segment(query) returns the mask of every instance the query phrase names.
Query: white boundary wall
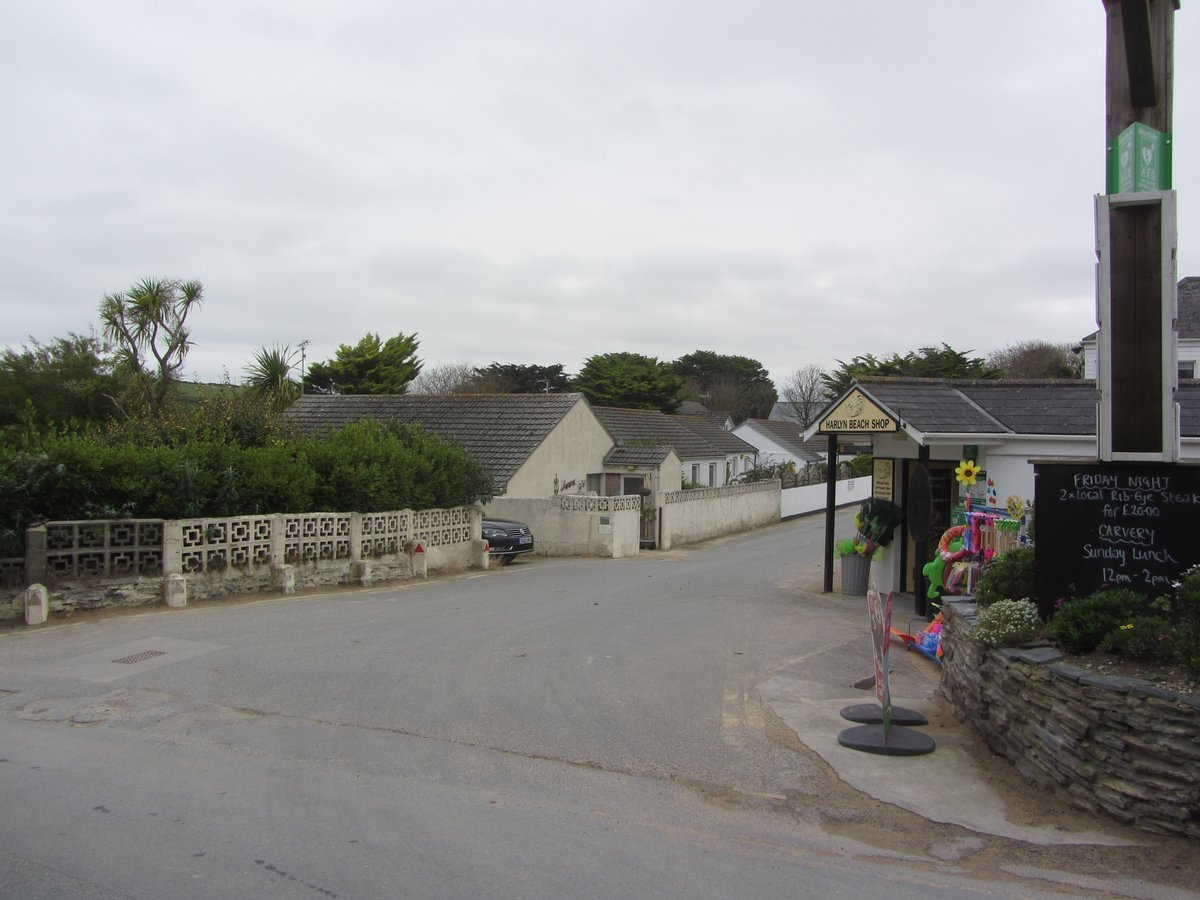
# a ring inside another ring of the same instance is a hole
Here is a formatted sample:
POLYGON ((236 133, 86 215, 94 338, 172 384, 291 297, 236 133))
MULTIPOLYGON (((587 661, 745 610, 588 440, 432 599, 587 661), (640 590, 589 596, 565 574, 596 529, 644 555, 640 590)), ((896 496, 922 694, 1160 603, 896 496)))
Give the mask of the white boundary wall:
MULTIPOLYGON (((827 484, 812 485, 786 489, 782 490, 781 511, 781 518, 786 519, 826 509, 827 484)), ((872 495, 872 478, 868 476, 838 481, 836 491, 836 505, 840 506, 860 502, 872 495)))
POLYGON ((602 496, 578 495, 559 495, 547 498, 495 498, 486 505, 484 514, 528 524, 534 535, 534 554, 546 556, 584 556, 620 558, 638 555, 642 497, 638 495, 602 496))
POLYGON ((773 480, 749 484, 671 492, 664 495, 661 510, 659 549, 667 550, 676 545, 700 542, 711 538, 775 524, 780 520, 781 500, 780 481, 773 480))

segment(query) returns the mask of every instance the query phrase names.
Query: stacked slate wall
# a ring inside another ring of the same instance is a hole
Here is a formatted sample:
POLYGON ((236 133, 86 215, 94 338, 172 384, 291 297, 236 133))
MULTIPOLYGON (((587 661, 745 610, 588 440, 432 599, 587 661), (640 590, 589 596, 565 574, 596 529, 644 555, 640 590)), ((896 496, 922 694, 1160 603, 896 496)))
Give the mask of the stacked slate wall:
POLYGON ((1060 793, 1074 805, 1149 831, 1200 839, 1200 698, 1177 694, 1142 680, 1100 675, 1064 662, 1058 650, 1048 647, 986 649, 968 636, 976 611, 973 602, 946 602, 941 689, 958 717, 971 723, 996 753, 1006 758, 1027 780, 1060 793))

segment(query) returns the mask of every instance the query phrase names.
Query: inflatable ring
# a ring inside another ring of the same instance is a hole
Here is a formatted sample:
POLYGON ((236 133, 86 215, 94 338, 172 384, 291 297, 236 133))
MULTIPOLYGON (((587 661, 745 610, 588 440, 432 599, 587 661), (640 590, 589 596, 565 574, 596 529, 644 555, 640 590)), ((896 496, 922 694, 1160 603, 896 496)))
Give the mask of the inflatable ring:
POLYGON ((947 529, 943 534, 938 545, 938 551, 945 563, 950 564, 967 557, 972 553, 969 549, 961 549, 957 551, 950 550, 950 543, 957 539, 962 537, 965 531, 965 526, 959 525, 947 529))

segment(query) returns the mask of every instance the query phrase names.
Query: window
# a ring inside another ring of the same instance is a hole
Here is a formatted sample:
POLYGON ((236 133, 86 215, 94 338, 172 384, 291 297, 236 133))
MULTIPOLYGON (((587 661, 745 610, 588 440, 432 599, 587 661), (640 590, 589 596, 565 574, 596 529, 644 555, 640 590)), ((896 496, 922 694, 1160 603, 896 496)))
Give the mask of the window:
POLYGON ((690 481, 694 484, 699 484, 699 464, 693 464, 691 467, 691 476, 690 481))
POLYGON ((716 486, 716 463, 710 463, 708 473, 708 486, 716 486))
POLYGON ((1195 378, 1196 360, 1178 360, 1177 367, 1178 377, 1182 379, 1191 379, 1195 378))

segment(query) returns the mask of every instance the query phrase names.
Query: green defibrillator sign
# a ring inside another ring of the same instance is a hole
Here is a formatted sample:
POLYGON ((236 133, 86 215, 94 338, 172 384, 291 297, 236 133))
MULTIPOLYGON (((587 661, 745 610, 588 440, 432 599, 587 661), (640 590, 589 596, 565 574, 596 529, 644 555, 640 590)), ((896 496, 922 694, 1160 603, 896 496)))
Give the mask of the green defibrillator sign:
POLYGON ((1108 194, 1115 194, 1167 190, 1171 189, 1171 158, 1172 134, 1161 132, 1143 123, 1135 122, 1123 131, 1108 146, 1108 194))

